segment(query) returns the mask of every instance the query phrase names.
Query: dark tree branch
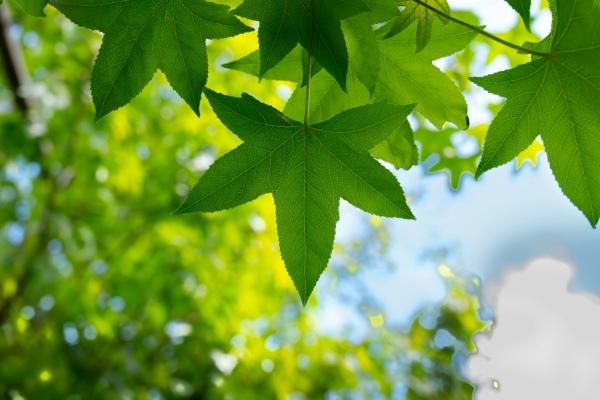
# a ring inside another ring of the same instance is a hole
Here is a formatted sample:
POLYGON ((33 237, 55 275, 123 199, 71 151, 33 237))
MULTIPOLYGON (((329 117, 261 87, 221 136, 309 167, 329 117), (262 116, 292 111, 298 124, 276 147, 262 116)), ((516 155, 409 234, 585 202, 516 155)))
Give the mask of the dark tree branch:
POLYGON ((2 62, 8 82, 13 92, 15 103, 18 109, 25 113, 29 110, 30 106, 28 99, 24 96, 22 88, 28 81, 28 76, 20 46, 9 36, 9 30, 13 23, 11 17, 7 4, 4 2, 0 8, 0 50, 2 57, 2 62))

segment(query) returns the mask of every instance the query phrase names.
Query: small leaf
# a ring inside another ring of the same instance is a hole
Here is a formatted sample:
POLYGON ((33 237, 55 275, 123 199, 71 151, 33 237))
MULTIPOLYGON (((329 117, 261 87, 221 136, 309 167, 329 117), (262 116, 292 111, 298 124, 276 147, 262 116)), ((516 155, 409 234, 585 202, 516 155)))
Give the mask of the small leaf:
MULTIPOLYGON (((443 17, 426 7, 412 0, 398 0, 398 4, 405 7, 400 16, 396 18, 386 37, 392 37, 403 31, 418 19, 417 38, 417 52, 422 51, 427 45, 431 37, 433 21, 436 16, 446 25, 449 19, 443 17)), ((422 0, 423 2, 447 15, 450 15, 450 8, 446 0, 422 0)))
POLYGON ((339 197, 364 210, 379 216, 415 219, 408 207, 402 190, 393 174, 371 157, 368 150, 387 138, 392 130, 403 123, 414 106, 397 106, 382 102, 349 110, 321 123, 307 127, 286 117, 274 109, 247 95, 235 99, 206 89, 206 95, 217 115, 228 128, 245 142, 239 147, 217 160, 200 179, 176 214, 217 211, 241 205, 263 194, 272 193, 275 201, 280 249, 287 269, 305 305, 332 253, 336 222, 339 218, 339 197))

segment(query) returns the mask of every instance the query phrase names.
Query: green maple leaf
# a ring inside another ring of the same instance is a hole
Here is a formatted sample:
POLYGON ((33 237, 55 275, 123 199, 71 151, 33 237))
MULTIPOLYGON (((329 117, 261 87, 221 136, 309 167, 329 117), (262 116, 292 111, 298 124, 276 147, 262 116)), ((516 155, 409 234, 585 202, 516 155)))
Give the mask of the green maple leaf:
MULTIPOLYGON (((433 21, 436 16, 446 25, 449 19, 443 17, 426 7, 412 0, 398 0, 398 4, 405 7, 400 16, 396 18, 391 28, 387 34, 387 37, 392 37, 403 31, 411 25, 414 21, 418 21, 417 36, 417 52, 422 51, 427 45, 431 37, 433 21)), ((450 14, 450 8, 446 0, 420 0, 424 3, 448 15, 450 14)))
POLYGON ((538 57, 529 63, 510 70, 471 80, 488 91, 507 98, 506 104, 491 125, 487 137, 481 162, 477 171, 477 177, 488 170, 508 162, 530 146, 537 136, 541 136, 545 146, 551 168, 563 192, 584 214, 593 226, 597 224, 600 214, 600 137, 598 133, 600 125, 600 35, 600 13, 593 0, 559 0, 550 2, 554 18, 551 36, 538 44, 526 47, 549 51, 548 57, 538 57))
POLYGON ((51 0, 50 3, 78 25, 104 32, 104 39, 93 69, 91 86, 97 119, 125 105, 138 95, 158 69, 162 70, 175 90, 198 115, 201 94, 208 78, 208 65, 205 40, 234 36, 252 30, 227 12, 229 7, 200 0, 125 0, 117 1, 95 0, 51 0))
MULTIPOLYGON (((11 0, 22 8, 25 12, 33 16, 39 17, 44 16, 44 9, 48 2, 48 0, 11 0)), ((2 4, 2 1, 0 1, 0 4, 2 4)))
POLYGON ((239 147, 217 160, 201 178, 176 214, 195 212, 213 212, 238 206, 267 193, 272 193, 274 198, 281 253, 288 271, 305 305, 332 253, 336 224, 339 218, 339 197, 368 212, 381 216, 415 219, 406 203, 403 192, 394 175, 369 155, 368 150, 383 140, 399 125, 403 124, 414 105, 398 106, 389 104, 385 101, 346 111, 327 121, 307 127, 285 116, 273 108, 245 94, 240 98, 226 96, 206 89, 205 94, 218 117, 234 133, 245 142, 239 147))
POLYGON ((530 29, 531 13, 530 14, 531 6, 531 0, 505 0, 522 18, 528 31, 530 29))
POLYGON ((312 26, 312 56, 345 88, 348 65, 348 54, 344 37, 341 26, 341 20, 370 10, 361 0, 315 0, 314 14, 311 19, 311 0, 246 0, 233 11, 236 15, 261 22, 258 30, 261 63, 258 77, 263 77, 265 73, 277 65, 291 51, 299 44, 308 50, 311 26, 312 26))

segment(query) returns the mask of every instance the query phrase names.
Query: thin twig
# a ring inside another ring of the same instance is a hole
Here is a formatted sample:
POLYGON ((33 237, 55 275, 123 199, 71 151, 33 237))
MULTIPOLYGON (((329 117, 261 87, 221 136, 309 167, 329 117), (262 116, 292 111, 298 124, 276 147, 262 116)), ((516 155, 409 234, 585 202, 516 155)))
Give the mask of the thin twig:
POLYGON ((545 58, 549 56, 549 54, 536 51, 522 47, 506 41, 483 30, 477 27, 460 20, 449 15, 443 12, 420 0, 412 0, 415 2, 445 18, 446 18, 456 23, 466 27, 482 35, 487 37, 508 47, 516 50, 520 52, 545 58))
POLYGON ((309 39, 307 53, 308 51, 307 64, 307 74, 306 97, 305 109, 304 124, 305 128, 309 126, 308 122, 309 122, 310 96, 311 81, 312 69, 312 64, 311 59, 312 55, 313 33, 314 22, 315 4, 315 0, 311 0, 311 16, 309 32, 309 39))

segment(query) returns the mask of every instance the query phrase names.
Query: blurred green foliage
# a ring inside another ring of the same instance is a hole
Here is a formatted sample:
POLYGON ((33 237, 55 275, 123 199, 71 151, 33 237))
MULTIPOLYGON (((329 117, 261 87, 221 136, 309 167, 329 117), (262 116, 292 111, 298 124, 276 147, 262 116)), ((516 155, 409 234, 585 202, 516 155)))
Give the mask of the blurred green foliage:
MULTIPOLYGON (((95 123, 89 87, 89 72, 102 36, 79 28, 49 6, 46 19, 28 17, 16 9, 10 35, 21 46, 31 79, 25 92, 32 105, 27 117, 14 108, 13 95, 3 75, 0 84, 0 398, 21 399, 353 399, 403 398, 416 399, 469 399, 474 388, 457 376, 458 355, 471 352, 470 336, 485 326, 478 318, 478 283, 452 274, 445 266, 439 271, 450 287, 448 298, 441 304, 422 310, 413 324, 406 329, 388 326, 383 315, 361 311, 370 333, 358 343, 343 337, 325 337, 315 333, 316 299, 303 310, 283 266, 277 245, 272 198, 266 195, 248 205, 220 213, 171 217, 201 173, 218 157, 241 143, 222 126, 203 99, 201 120, 196 117, 159 74, 133 103, 95 123)), ((211 72, 208 87, 236 96, 246 91, 281 110, 285 102, 275 94, 285 89, 284 82, 266 81, 220 67, 258 47, 255 34, 246 34, 233 40, 212 41, 208 47, 211 72)))

